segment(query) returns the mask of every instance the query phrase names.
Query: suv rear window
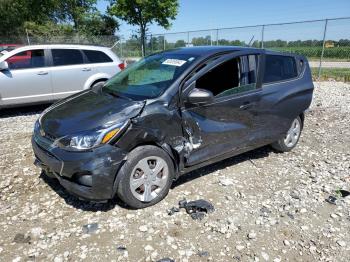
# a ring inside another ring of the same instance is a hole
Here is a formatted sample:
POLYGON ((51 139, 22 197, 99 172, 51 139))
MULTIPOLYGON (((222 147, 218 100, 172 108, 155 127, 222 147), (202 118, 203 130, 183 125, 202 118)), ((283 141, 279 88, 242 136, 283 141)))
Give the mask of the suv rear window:
POLYGON ((88 50, 83 50, 87 58, 89 63, 102 63, 113 62, 113 61, 109 56, 104 53, 100 51, 88 50))
POLYGON ((54 66, 58 66, 71 65, 83 64, 84 63, 82 54, 80 50, 74 49, 52 49, 52 53, 53 61, 54 66))
POLYGON ((295 57, 276 55, 266 55, 265 64, 264 83, 269 83, 273 82, 286 80, 291 79, 297 77, 298 73, 297 72, 296 62, 294 58, 295 57))

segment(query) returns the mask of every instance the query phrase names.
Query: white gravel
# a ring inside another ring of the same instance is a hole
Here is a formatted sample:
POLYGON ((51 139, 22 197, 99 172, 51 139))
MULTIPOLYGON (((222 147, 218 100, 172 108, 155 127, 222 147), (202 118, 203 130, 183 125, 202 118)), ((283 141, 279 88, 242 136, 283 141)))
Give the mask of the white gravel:
POLYGON ((311 109, 306 116, 304 129, 298 147, 290 153, 276 154, 268 146, 221 162, 188 174, 181 178, 165 200, 155 206, 141 210, 130 210, 119 205, 118 200, 104 205, 83 202, 69 195, 54 181, 41 178, 39 169, 34 166, 30 140, 34 122, 42 108, 7 110, 0 120, 0 261, 154 261, 168 257, 180 261, 350 261, 350 197, 338 198, 335 205, 325 202, 329 195, 335 195, 338 189, 350 190, 350 85, 337 82, 315 83, 316 89, 311 109), (202 198, 212 202, 216 210, 201 221, 192 220, 183 210, 169 217, 167 211, 184 197, 190 200, 202 198), (94 233, 83 233, 87 225, 99 224, 94 233))

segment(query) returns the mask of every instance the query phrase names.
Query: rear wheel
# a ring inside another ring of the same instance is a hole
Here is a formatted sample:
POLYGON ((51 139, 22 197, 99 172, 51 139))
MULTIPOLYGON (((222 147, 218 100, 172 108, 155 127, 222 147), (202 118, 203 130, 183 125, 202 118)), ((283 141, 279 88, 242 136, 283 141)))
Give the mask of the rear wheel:
POLYGON ((118 174, 120 178, 117 190, 118 197, 128 205, 134 208, 144 208, 155 204, 162 200, 168 193, 174 176, 174 169, 172 161, 166 152, 155 146, 144 146, 137 148, 130 153, 126 162, 122 167, 118 174))
POLYGON ((299 116, 297 118, 293 120, 290 128, 284 138, 282 138, 271 145, 274 149, 280 152, 287 152, 292 150, 297 144, 299 140, 301 134, 302 128, 302 122, 299 116))
POLYGON ((106 81, 102 80, 100 81, 98 81, 92 84, 91 87, 93 89, 102 87, 106 81))

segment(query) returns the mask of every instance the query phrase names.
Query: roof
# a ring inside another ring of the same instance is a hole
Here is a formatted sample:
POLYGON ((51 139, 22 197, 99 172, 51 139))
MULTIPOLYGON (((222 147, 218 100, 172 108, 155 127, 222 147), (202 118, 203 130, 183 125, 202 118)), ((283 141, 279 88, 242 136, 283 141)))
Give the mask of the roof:
POLYGON ((21 48, 35 48, 39 49, 52 48, 61 48, 80 49, 110 49, 107 47, 101 46, 87 45, 69 44, 43 44, 39 45, 27 45, 19 47, 21 48))
POLYGON ((173 54, 186 54, 200 56, 207 56, 214 55, 218 53, 226 52, 241 51, 256 51, 260 53, 262 52, 267 54, 276 55, 301 56, 293 53, 277 51, 273 50, 257 48, 252 47, 232 46, 196 46, 194 47, 188 47, 180 48, 169 50, 164 51, 164 53, 173 54))
POLYGON ((252 51, 257 50, 261 51, 261 49, 249 47, 233 46, 198 46, 194 47, 186 47, 169 50, 165 51, 165 53, 182 54, 189 54, 201 56, 205 56, 209 54, 213 54, 222 52, 239 51, 244 51, 244 50, 248 51, 252 51))
POLYGON ((102 46, 85 45, 65 44, 47 44, 45 45, 29 45, 21 46, 5 54, 1 57, 1 60, 4 60, 16 53, 29 50, 32 49, 75 49, 94 50, 100 50, 105 52, 116 57, 116 55, 112 52, 110 48, 102 46))

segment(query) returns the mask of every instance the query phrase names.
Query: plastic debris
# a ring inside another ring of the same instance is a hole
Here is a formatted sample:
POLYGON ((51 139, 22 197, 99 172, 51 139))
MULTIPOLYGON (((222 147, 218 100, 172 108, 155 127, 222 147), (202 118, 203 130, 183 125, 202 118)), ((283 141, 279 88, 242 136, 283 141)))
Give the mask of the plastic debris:
POLYGON ((176 207, 172 207, 172 208, 168 210, 168 215, 170 215, 170 216, 174 214, 176 212, 180 212, 180 209, 176 207))
POLYGON ((158 262, 174 262, 176 261, 170 258, 163 258, 157 261, 158 262))
POLYGON ((196 254, 200 257, 208 257, 209 256, 209 252, 207 251, 200 251, 196 254))
POLYGON ((346 190, 339 190, 337 191, 341 196, 342 197, 344 198, 350 195, 350 192, 346 190))
POLYGON ((197 220, 202 220, 205 216, 206 214, 214 212, 214 206, 209 202, 205 200, 201 199, 193 201, 188 202, 186 201, 188 200, 184 199, 179 201, 179 208, 175 207, 172 207, 172 208, 168 210, 168 215, 172 215, 177 212, 180 212, 180 209, 183 208, 187 211, 185 212, 190 215, 192 219, 197 220))
POLYGON ((336 205, 336 202, 337 198, 333 196, 329 196, 326 200, 325 198, 325 201, 330 204, 336 205))
POLYGON ((127 248, 124 246, 120 245, 116 247, 116 249, 118 252, 122 252, 122 253, 127 251, 127 248))
POLYGON ((172 215, 176 212, 179 212, 181 208, 184 208, 189 215, 190 215, 192 219, 197 220, 202 220, 205 216, 206 214, 214 212, 214 206, 209 202, 205 200, 201 199, 187 202, 187 201, 188 200, 184 199, 179 201, 179 208, 175 207, 173 207, 169 210, 168 211, 168 215, 172 215))
POLYGON ((13 242, 18 243, 26 244, 27 243, 29 244, 31 241, 31 237, 29 236, 27 236, 21 233, 17 233, 19 234, 16 234, 13 240, 13 242))
POLYGON ((90 223, 92 224, 87 224, 83 226, 83 233, 86 234, 90 234, 95 233, 98 229, 98 223, 90 223))
POLYGON ((338 197, 344 198, 350 195, 350 192, 346 190, 337 190, 336 193, 337 197, 336 196, 332 195, 330 195, 327 199, 326 197, 325 201, 330 204, 336 205, 337 198, 338 197))

